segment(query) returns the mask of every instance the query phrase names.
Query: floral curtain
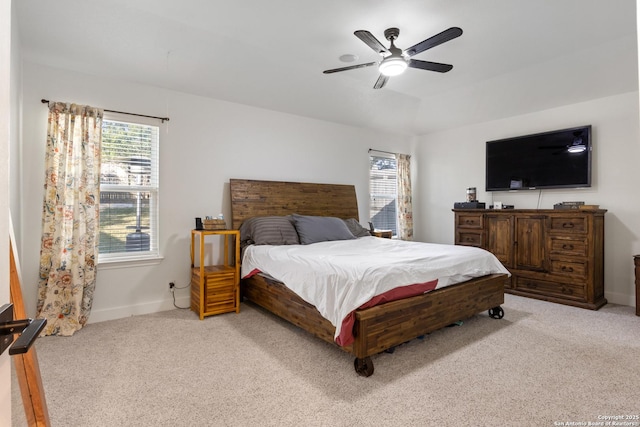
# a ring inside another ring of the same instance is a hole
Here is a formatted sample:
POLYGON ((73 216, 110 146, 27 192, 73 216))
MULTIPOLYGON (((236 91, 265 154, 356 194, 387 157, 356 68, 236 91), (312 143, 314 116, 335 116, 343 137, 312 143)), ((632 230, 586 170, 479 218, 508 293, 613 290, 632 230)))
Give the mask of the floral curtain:
POLYGON ((92 107, 57 102, 49 104, 48 129, 45 159, 45 191, 43 211, 37 310, 37 317, 47 319, 47 324, 42 334, 70 336, 86 323, 91 309, 95 285, 99 216, 99 198, 102 110, 92 107))
POLYGON ((396 154, 397 170, 397 183, 398 217, 398 230, 397 234, 399 239, 404 240, 413 240, 413 228, 412 205, 412 195, 410 171, 410 156, 405 154, 396 154))

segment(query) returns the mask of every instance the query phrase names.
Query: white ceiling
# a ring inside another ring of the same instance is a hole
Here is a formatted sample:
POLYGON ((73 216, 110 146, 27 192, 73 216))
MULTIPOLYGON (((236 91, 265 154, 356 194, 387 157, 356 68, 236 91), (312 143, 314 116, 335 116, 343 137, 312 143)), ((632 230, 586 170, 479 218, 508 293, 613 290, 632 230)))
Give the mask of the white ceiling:
POLYGON ((16 2, 21 50, 25 60, 97 75, 124 79, 180 91, 340 123, 413 135, 419 135, 442 129, 527 113, 638 89, 636 19, 635 0, 324 0, 320 1, 286 0, 109 0, 21 0, 16 2), (381 91, 372 88, 378 76, 376 66, 327 75, 321 71, 348 65, 337 59, 344 54, 359 55, 358 63, 378 60, 378 55, 352 34, 356 30, 368 30, 387 46, 383 33, 387 27, 400 27, 397 47, 406 48, 454 25, 463 28, 463 36, 419 54, 416 59, 454 64, 453 70, 444 74, 414 69, 391 79, 381 91))

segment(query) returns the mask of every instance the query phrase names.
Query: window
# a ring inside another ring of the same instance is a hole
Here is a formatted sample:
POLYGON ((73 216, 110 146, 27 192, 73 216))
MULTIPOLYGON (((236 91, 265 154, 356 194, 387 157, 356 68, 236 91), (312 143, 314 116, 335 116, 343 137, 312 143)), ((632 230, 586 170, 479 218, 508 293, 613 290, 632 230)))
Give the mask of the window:
POLYGON ((396 207, 397 193, 397 167, 395 157, 370 155, 370 213, 371 221, 376 229, 387 230, 392 230, 394 236, 397 236, 397 211, 396 207))
POLYGON ((100 217, 99 262, 138 260, 158 257, 158 198, 159 188, 158 169, 159 127, 145 124, 113 120, 104 118, 102 128, 101 171, 100 190, 100 217))

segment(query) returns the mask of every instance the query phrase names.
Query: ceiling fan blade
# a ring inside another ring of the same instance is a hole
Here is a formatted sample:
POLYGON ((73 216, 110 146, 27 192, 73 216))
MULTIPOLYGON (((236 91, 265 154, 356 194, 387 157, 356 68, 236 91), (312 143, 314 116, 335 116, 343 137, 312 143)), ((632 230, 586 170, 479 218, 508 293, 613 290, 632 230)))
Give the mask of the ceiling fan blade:
POLYGON ((380 75, 373 87, 375 89, 380 89, 384 87, 387 82, 389 78, 389 77, 382 74, 380 74, 380 75))
POLYGON ((355 69, 367 67, 379 64, 376 62, 369 62, 371 63, 366 63, 360 64, 344 67, 326 70, 322 72, 325 74, 329 74, 333 73, 338 72, 355 69))
POLYGON ((425 40, 405 50, 404 53, 409 56, 412 56, 439 45, 443 43, 458 37, 463 33, 462 29, 458 27, 452 27, 425 40))
POLYGON ((388 49, 379 42, 369 31, 363 30, 354 31, 354 35, 360 39, 372 49, 377 53, 381 55, 384 53, 388 53, 388 49))
POLYGON ((452 65, 448 64, 439 63, 420 60, 410 59, 408 66, 414 68, 432 71, 443 73, 450 71, 453 67, 452 65))

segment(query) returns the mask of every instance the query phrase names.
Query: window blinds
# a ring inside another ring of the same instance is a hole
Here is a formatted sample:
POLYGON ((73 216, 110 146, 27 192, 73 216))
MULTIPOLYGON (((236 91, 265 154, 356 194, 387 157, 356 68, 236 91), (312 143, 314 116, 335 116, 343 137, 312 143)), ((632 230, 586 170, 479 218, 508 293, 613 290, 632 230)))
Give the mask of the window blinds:
POLYGON ((141 258, 158 255, 158 209, 159 175, 158 167, 159 127, 143 124, 104 119, 102 128, 100 218, 100 227, 99 250, 101 259, 141 258))
POLYGON ((378 156, 370 155, 370 211, 371 221, 376 229, 387 230, 393 230, 393 235, 397 235, 397 217, 396 213, 397 185, 397 166, 395 157, 383 156, 378 156))

